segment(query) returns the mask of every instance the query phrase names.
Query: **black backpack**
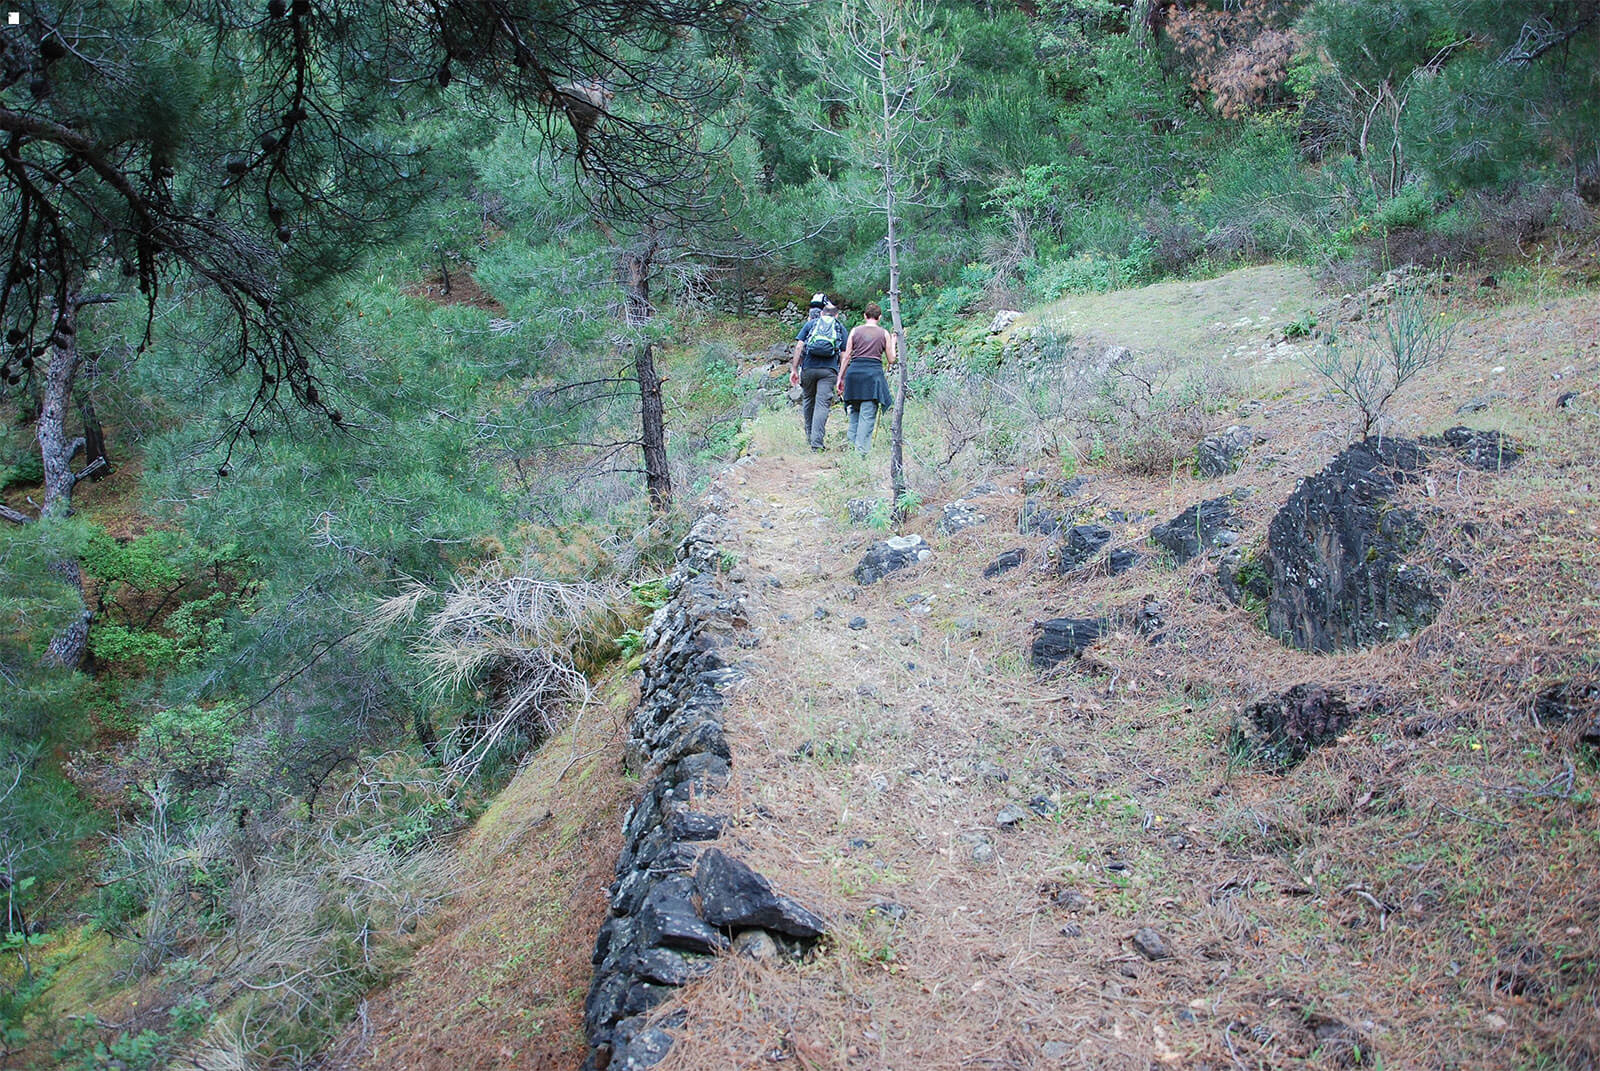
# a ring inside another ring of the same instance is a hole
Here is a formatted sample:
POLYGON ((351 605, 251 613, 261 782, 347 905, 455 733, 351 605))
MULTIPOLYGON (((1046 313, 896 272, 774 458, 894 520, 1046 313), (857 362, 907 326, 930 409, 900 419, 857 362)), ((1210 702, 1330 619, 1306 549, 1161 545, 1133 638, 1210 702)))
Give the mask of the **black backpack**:
POLYGON ((831 363, 843 349, 840 337, 842 326, 837 318, 824 316, 815 322, 807 338, 804 351, 807 358, 831 363))

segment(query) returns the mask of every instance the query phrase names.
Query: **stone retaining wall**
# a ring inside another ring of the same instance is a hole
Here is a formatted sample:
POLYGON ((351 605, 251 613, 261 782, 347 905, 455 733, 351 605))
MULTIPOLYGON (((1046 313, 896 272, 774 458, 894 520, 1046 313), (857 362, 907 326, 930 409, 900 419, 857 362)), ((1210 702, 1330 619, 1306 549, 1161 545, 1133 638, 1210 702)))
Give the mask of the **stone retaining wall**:
POLYGON ((715 798, 730 777, 730 753, 723 732, 723 691, 744 675, 736 663, 738 647, 756 645, 745 617, 745 590, 722 571, 720 504, 714 497, 678 549, 679 562, 669 579, 669 601, 655 615, 645 634, 641 695, 624 749, 628 768, 640 774, 645 788, 624 819, 624 844, 610 891, 611 913, 598 934, 594 956, 595 974, 584 1008, 591 1051, 584 1068, 603 1071, 653 1066, 671 1046, 670 1022, 650 1024, 649 1012, 683 983, 714 968, 716 954, 730 948, 773 945, 773 934, 806 940, 822 933, 823 921, 788 898, 775 893, 765 879, 714 845, 728 819, 715 811, 715 798))

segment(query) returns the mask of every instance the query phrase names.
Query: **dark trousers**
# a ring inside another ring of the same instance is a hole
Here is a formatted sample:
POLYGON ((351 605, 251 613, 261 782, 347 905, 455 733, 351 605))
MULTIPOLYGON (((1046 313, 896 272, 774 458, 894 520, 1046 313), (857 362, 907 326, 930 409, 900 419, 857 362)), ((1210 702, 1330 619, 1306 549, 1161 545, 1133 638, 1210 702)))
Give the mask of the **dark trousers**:
POLYGON ((802 398, 801 403, 801 412, 804 430, 812 449, 819 450, 824 446, 825 429, 838 372, 836 368, 822 367, 802 368, 801 375, 802 398))

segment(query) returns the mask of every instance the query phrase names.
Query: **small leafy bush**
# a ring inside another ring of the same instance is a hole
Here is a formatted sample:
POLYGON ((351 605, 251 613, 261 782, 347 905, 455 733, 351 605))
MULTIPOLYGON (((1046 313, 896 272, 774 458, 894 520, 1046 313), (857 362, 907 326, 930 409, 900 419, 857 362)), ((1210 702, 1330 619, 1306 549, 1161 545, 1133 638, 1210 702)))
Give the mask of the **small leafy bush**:
POLYGON ((1325 344, 1307 358, 1310 365, 1357 413, 1357 432, 1363 440, 1383 427, 1392 399, 1413 378, 1444 360, 1452 342, 1454 325, 1429 297, 1427 277, 1403 280, 1387 303, 1372 312, 1350 336, 1330 336, 1325 344))
POLYGON ((670 597, 667 577, 658 577, 630 584, 630 589, 636 601, 646 609, 653 611, 659 609, 666 604, 670 597))
POLYGON ((1319 322, 1314 312, 1308 311, 1289 323, 1285 329, 1285 337, 1289 339, 1309 338, 1319 322))
POLYGON ((1226 374, 1212 367, 1183 367, 1171 357, 1142 357, 1129 353, 1115 359, 1088 384, 1091 393, 1082 411, 1081 420, 1092 441, 1117 470, 1140 475, 1160 475, 1189 460, 1217 414, 1231 396, 1232 388, 1226 374))
POLYGON ((615 638, 615 642, 624 659, 630 662, 641 654, 644 644, 644 636, 642 631, 636 628, 627 630, 615 638))
POLYGON ((139 769, 149 778, 175 776, 180 783, 188 786, 218 783, 224 778, 238 741, 240 718, 236 704, 220 704, 207 708, 190 703, 155 711, 140 733, 136 757, 139 769))
POLYGON ((1415 183, 1405 187, 1379 207, 1376 216, 1377 222, 1386 230, 1395 230, 1422 226, 1432 214, 1434 205, 1432 196, 1422 184, 1415 183))

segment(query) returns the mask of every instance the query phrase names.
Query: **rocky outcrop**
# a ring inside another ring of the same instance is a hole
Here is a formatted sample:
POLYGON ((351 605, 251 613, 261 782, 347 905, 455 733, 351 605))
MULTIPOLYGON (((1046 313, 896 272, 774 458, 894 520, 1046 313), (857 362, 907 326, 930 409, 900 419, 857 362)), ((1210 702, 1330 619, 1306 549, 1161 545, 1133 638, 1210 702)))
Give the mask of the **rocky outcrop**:
POLYGON ((984 569, 982 575, 986 579, 993 579, 1020 566, 1026 558, 1026 548, 1015 548, 1002 554, 987 565, 984 569))
POLYGON ((1196 449, 1194 465, 1196 475, 1211 478, 1224 476, 1238 471, 1244 456, 1255 440, 1255 434, 1250 428, 1236 425, 1207 436, 1196 449))
POLYGON ((1064 516, 1063 511, 1053 509, 1043 504, 1037 496, 1030 495, 1025 498, 1019 517, 1019 530, 1025 534, 1033 533, 1047 535, 1053 534, 1061 527, 1064 516))
POLYGON ((743 675, 732 656, 745 634, 744 593, 717 570, 721 560, 718 513, 710 512, 697 522, 679 548, 679 563, 669 579, 670 598, 646 630, 641 693, 625 745, 625 761, 647 785, 624 819, 624 844, 609 892, 610 912, 597 937, 594 955, 595 973, 585 1005, 585 1024, 591 1048, 585 1069, 643 1068, 661 1061, 672 1044, 672 1036, 646 1016, 677 987, 713 968, 715 955, 753 931, 798 941, 818 937, 826 926, 821 918, 775 890, 759 874, 711 843, 719 838, 727 819, 706 808, 726 784, 732 767, 722 722, 723 690, 743 675))
POLYGON ((988 330, 988 334, 999 334, 1013 325, 1022 315, 1020 311, 1014 310, 998 310, 991 321, 988 330))
POLYGON ((1271 594, 1270 576, 1265 565, 1256 555, 1235 547, 1223 554, 1217 565, 1217 576, 1220 587, 1226 598, 1235 605, 1258 607, 1269 599, 1271 594))
POLYGON ((882 579, 890 573, 913 565, 932 557, 932 550, 921 535, 891 537, 872 545, 856 567, 853 574, 858 584, 869 585, 882 579))
POLYGON ((1031 649, 1031 662, 1037 669, 1046 670, 1070 659, 1080 658, 1086 648, 1106 634, 1110 628, 1110 620, 1103 618, 1059 618, 1035 623, 1038 633, 1034 638, 1031 649))
POLYGON ((1234 520, 1234 506, 1241 495, 1235 494, 1205 501, 1190 507, 1171 520, 1155 526, 1151 530, 1149 539, 1171 553, 1176 563, 1181 564, 1192 559, 1209 548, 1230 546, 1238 539, 1231 526, 1234 520))
POLYGON ((1106 560, 1107 573, 1111 576, 1118 576, 1133 569, 1142 561, 1144 556, 1131 548, 1118 548, 1109 553, 1106 560))
POLYGON ((1509 438, 1497 431, 1473 429, 1463 426, 1458 426, 1446 430, 1438 439, 1423 440, 1426 445, 1442 445, 1455 451, 1464 463, 1484 471, 1497 472, 1509 467, 1521 459, 1521 453, 1509 438))
POLYGON ((959 499, 945 505, 942 509, 940 517, 936 525, 936 530, 943 534, 951 534, 968 528, 977 527, 987 523, 988 517, 981 509, 964 500, 959 499))
POLYGON ((1318 474, 1304 479, 1269 524, 1266 558, 1271 581, 1266 620, 1270 632, 1286 643, 1305 650, 1329 652, 1387 642, 1407 635, 1431 621, 1440 606, 1436 579, 1425 569, 1406 560, 1423 536, 1423 525, 1412 511, 1392 505, 1391 496, 1426 463, 1426 455, 1413 441, 1392 439, 1354 444, 1318 474))
POLYGON ((1058 559, 1058 571, 1065 573, 1077 568, 1092 558, 1112 540, 1113 534, 1111 530, 1099 524, 1074 525, 1066 531, 1058 559))

